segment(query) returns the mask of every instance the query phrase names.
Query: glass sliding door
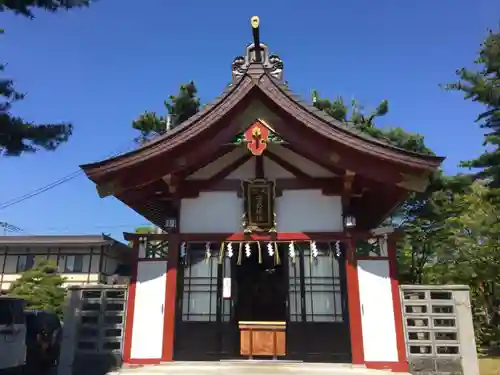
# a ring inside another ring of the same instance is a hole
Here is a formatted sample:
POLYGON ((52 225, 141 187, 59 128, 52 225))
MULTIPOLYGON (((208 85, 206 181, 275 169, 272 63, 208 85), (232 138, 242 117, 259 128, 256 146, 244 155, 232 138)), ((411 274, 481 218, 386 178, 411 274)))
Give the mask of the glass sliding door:
POLYGON ((225 336, 230 331, 229 326, 233 326, 232 321, 232 307, 231 300, 222 298, 222 281, 224 277, 230 277, 231 259, 225 258, 219 265, 219 244, 210 244, 211 256, 206 256, 206 243, 188 243, 186 249, 186 254, 179 264, 178 277, 176 327, 174 349, 176 360, 214 360, 228 355, 232 347, 225 336))
POLYGON ((289 317, 287 337, 288 350, 290 357, 312 361, 351 362, 351 351, 346 292, 345 263, 344 253, 342 244, 322 242, 317 242, 315 251, 311 249, 311 242, 296 243, 296 253, 295 262, 289 257, 288 261, 289 295, 289 317))

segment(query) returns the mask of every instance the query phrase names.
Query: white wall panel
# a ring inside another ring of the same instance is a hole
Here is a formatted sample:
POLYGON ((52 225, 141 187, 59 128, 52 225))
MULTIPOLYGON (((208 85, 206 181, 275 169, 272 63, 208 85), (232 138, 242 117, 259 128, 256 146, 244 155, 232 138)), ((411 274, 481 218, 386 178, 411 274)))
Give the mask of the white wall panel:
POLYGON ((164 308, 166 281, 167 261, 140 261, 138 265, 136 287, 136 294, 134 304, 134 312, 132 332, 131 355, 131 359, 160 359, 162 355, 163 342, 164 308))
POLYGON ((364 357, 366 362, 398 362, 398 356, 394 309, 391 282, 389 271, 389 260, 358 260, 358 271, 359 289, 363 339, 364 357))
POLYGON ((237 192, 201 192, 198 198, 182 199, 181 203, 180 224, 180 229, 181 233, 233 233, 242 231, 242 224, 243 204, 242 199, 238 197, 237 192))
POLYGON ((321 190, 284 190, 282 196, 277 198, 276 202, 277 228, 279 232, 338 232, 343 231, 343 226, 341 196, 323 196, 321 190))

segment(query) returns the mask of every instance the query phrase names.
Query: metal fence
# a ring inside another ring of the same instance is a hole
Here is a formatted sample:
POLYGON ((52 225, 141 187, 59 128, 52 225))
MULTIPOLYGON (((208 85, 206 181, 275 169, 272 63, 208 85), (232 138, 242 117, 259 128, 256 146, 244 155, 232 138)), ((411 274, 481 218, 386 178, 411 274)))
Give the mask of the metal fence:
POLYGON ((405 333, 405 341, 410 370, 414 374, 451 374, 478 375, 478 366, 468 287, 464 286, 458 286, 402 285, 401 290, 401 295, 405 333))
POLYGON ((93 286, 71 287, 68 292, 68 302, 64 319, 63 342, 61 354, 61 362, 59 368, 58 375, 74 375, 91 373, 96 375, 103 374, 121 365, 123 339, 125 324, 127 293, 127 286, 103 285, 91 285, 93 286))

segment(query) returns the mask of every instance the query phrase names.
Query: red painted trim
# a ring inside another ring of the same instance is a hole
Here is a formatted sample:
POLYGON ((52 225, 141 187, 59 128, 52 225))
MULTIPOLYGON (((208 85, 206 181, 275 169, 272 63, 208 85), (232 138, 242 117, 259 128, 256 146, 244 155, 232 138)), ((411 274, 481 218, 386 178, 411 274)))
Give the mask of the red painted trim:
POLYGON ((170 238, 169 243, 169 249, 167 267, 167 273, 165 293, 163 340, 162 361, 172 361, 174 352, 175 317, 176 309, 177 275, 177 271, 179 252, 180 243, 178 234, 169 234, 170 238))
POLYGON ((164 258, 139 258, 138 261, 141 262, 151 262, 166 261, 166 259, 164 258))
POLYGON ((389 273, 391 280, 391 285, 393 301, 393 305, 397 347, 398 351, 398 369, 403 369, 399 371, 408 371, 408 365, 404 333, 403 320, 401 301, 398 278, 397 261, 397 251, 396 238, 391 235, 388 239, 389 273))
POLYGON ((389 260, 389 257, 387 256, 357 256, 356 259, 359 260, 389 260))
POLYGON ((388 370, 394 372, 408 372, 408 365, 407 363, 397 362, 366 362, 365 364, 367 368, 371 369, 380 370, 388 370))
POLYGON ((355 253, 355 246, 353 238, 346 242, 347 247, 346 262, 347 296, 348 300, 349 318, 351 343, 352 361, 353 364, 364 364, 364 356, 363 339, 360 302, 358 277, 357 264, 355 253))
MULTIPOLYGON (((143 358, 139 359, 129 359, 126 363, 129 365, 151 365, 160 364, 162 360, 157 358, 143 358)), ((129 367, 136 367, 134 366, 126 366, 129 367)))
MULTIPOLYGON (((241 232, 237 233, 179 233, 179 242, 198 242, 211 241, 215 242, 220 241, 264 241, 268 240, 277 241, 323 241, 346 240, 352 238, 360 239, 374 237, 369 231, 350 231, 346 232, 279 232, 272 234, 265 233, 248 235, 241 232)), ((145 237, 152 241, 163 241, 168 240, 170 235, 166 234, 142 234, 130 233, 124 232, 125 240, 132 241, 136 238, 141 238, 145 237)), ((370 257, 370 259, 379 259, 376 257, 370 257)))
MULTIPOLYGON (((136 286, 138 266, 138 260, 136 257, 133 261, 131 273, 131 280, 128 289, 127 307, 126 314, 125 327, 123 345, 123 361, 130 364, 131 358, 132 335, 133 333, 133 323, 135 306, 136 290, 136 286)), ((136 255, 138 252, 138 240, 133 240, 133 247, 136 255)))
POLYGON ((279 232, 272 234, 264 233, 260 234, 256 233, 252 234, 241 233, 216 233, 212 234, 198 233, 180 233, 180 241, 192 242, 203 241, 211 241, 215 242, 220 241, 313 241, 344 240, 350 237, 344 232, 279 232))

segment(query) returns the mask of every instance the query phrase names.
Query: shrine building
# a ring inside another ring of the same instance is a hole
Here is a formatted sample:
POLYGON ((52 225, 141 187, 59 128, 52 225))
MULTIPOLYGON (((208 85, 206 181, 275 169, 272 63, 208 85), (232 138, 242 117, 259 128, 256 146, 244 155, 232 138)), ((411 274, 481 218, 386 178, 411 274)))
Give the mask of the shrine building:
POLYGON ((113 196, 162 229, 163 233, 149 235, 126 233, 126 239, 134 243, 136 258, 128 299, 123 359, 126 363, 145 364, 176 360, 268 359, 350 363, 377 369, 408 371, 403 329, 396 261, 396 233, 382 222, 412 193, 425 191, 430 176, 440 165, 444 158, 409 152, 358 131, 353 126, 336 120, 297 97, 283 80, 283 61, 260 42, 258 17, 252 17, 253 41, 232 64, 232 82, 220 96, 182 124, 128 153, 81 167, 94 183, 101 197, 113 196))

